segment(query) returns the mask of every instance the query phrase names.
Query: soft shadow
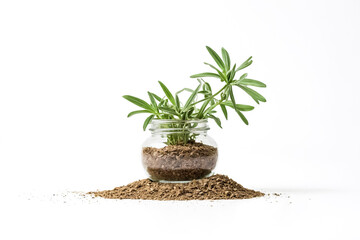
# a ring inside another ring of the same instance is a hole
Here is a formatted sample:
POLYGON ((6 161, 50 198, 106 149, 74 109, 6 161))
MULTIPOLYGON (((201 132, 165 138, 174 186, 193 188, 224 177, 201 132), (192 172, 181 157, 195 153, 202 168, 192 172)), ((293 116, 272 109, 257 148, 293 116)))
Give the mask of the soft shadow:
POLYGON ((337 188, 301 188, 296 187, 292 188, 263 188, 260 190, 269 193, 331 193, 341 191, 346 191, 345 189, 337 188))

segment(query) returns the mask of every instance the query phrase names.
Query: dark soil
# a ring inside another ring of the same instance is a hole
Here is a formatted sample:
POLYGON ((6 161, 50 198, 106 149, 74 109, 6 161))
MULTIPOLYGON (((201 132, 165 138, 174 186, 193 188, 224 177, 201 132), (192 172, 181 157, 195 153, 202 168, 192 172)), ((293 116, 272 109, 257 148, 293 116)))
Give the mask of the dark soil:
POLYGON ((150 179, 145 179, 133 182, 125 186, 117 187, 112 190, 108 190, 95 192, 90 192, 87 194, 92 194, 96 197, 101 197, 111 199, 134 199, 157 200, 209 200, 232 199, 246 199, 264 196, 264 194, 260 192, 245 188, 233 180, 226 176, 217 174, 207 178, 196 180, 186 183, 163 183, 151 181, 150 179))
POLYGON ((157 181, 189 181, 195 179, 199 179, 203 178, 207 176, 211 173, 211 170, 207 169, 202 169, 198 168, 194 169, 172 169, 174 170, 169 169, 153 168, 147 167, 147 171, 150 175, 152 180, 157 181))
POLYGON ((142 154, 143 164, 150 175, 151 179, 156 181, 160 180, 173 181, 189 181, 195 179, 199 179, 208 176, 215 167, 217 162, 218 154, 217 148, 200 143, 189 143, 185 145, 170 145, 162 148, 144 147, 142 154))

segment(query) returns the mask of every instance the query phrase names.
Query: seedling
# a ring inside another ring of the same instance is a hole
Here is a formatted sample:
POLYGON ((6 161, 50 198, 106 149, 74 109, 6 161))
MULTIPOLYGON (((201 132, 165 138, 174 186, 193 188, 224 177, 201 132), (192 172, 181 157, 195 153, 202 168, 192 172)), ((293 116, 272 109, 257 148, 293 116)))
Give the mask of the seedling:
POLYGON ((159 83, 163 91, 165 96, 161 97, 152 92, 148 92, 150 103, 136 97, 128 95, 122 96, 127 100, 140 107, 141 109, 129 113, 128 118, 136 114, 144 113, 149 115, 144 122, 143 127, 144 131, 153 119, 173 119, 179 121, 163 127, 181 128, 185 130, 181 133, 174 133, 167 136, 167 145, 182 145, 190 142, 195 141, 197 135, 186 130, 188 128, 194 128, 195 126, 185 120, 213 119, 218 126, 222 128, 220 119, 217 115, 217 108, 220 108, 226 120, 228 119, 228 108, 234 110, 245 124, 249 124, 243 112, 254 110, 254 106, 249 105, 239 104, 236 101, 233 88, 237 87, 241 89, 253 99, 258 104, 267 100, 259 93, 248 86, 266 88, 265 84, 259 81, 248 78, 248 74, 244 73, 238 78, 236 78, 237 73, 246 68, 252 64, 252 57, 250 57, 238 67, 237 64, 231 65, 230 57, 227 51, 222 47, 221 52, 222 58, 211 48, 207 46, 207 50, 215 62, 217 67, 209 63, 204 63, 215 71, 200 73, 189 77, 198 79, 199 84, 196 89, 185 88, 173 94, 160 80, 159 83), (221 89, 213 93, 210 83, 202 79, 207 77, 219 79, 224 85, 221 89), (186 101, 181 102, 179 95, 185 91, 191 92, 190 96, 186 101))

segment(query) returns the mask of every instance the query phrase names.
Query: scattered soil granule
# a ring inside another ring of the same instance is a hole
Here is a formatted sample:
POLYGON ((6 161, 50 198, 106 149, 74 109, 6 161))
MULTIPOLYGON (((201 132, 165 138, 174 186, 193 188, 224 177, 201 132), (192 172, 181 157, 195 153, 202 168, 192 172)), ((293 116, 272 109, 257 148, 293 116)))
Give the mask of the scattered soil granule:
POLYGON ((95 192, 90 192, 87 194, 93 194, 94 196, 112 199, 135 199, 158 200, 209 200, 232 199, 246 199, 264 196, 264 194, 260 192, 245 188, 244 187, 228 177, 224 175, 217 174, 210 177, 193 181, 186 183, 166 183, 154 182, 148 179, 136 181, 125 186, 117 187, 112 190, 108 190, 95 192))

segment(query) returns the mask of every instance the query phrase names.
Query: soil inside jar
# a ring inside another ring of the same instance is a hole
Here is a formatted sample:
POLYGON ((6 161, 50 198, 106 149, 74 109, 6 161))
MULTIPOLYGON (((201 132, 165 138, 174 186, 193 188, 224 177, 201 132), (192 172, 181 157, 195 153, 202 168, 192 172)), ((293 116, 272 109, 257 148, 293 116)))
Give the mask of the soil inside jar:
POLYGON ((145 147, 142 152, 143 158, 143 163, 152 180, 159 181, 157 180, 174 181, 189 181, 195 179, 199 179, 208 176, 215 167, 218 156, 217 148, 201 143, 191 142, 184 145, 169 145, 162 148, 145 147))

